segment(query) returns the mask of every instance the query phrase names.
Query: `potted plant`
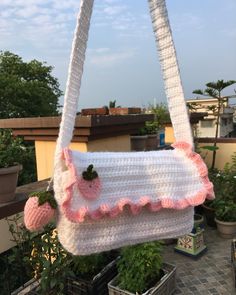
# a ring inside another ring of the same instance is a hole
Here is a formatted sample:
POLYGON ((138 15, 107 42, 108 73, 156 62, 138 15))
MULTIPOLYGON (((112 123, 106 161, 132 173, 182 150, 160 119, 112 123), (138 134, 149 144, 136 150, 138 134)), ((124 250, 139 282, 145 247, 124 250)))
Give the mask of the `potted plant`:
POLYGON ((175 289, 175 281, 176 267, 172 265, 163 263, 162 260, 162 246, 160 242, 151 242, 130 247, 126 247, 121 250, 121 257, 117 264, 118 274, 108 285, 109 291, 109 295, 122 295, 145 294, 163 294, 167 295, 173 293, 175 289))
POLYGON ((211 226, 212 227, 216 227, 215 216, 215 211, 217 203, 220 197, 220 193, 219 193, 224 186, 224 173, 216 169, 212 170, 211 168, 209 171, 209 178, 212 183, 213 183, 214 187, 215 195, 215 199, 213 200, 206 200, 202 205, 204 216, 205 216, 207 225, 211 226))
POLYGON ((221 199, 218 203, 216 208, 215 217, 216 215, 215 220, 217 225, 217 229, 219 233, 220 236, 224 238, 234 238, 236 235, 236 204, 235 200, 227 200, 221 199))
POLYGON ((141 112, 141 108, 133 107, 126 107, 116 106, 116 100, 109 102, 109 115, 121 115, 136 114, 140 114, 141 112))
POLYGON ((21 214, 17 214, 10 217, 8 217, 5 219, 9 227, 9 231, 11 235, 11 240, 16 245, 5 252, 0 254, 0 290, 2 295, 15 294, 19 294, 13 292, 32 278, 32 273, 33 269, 30 260, 30 255, 32 248, 32 243, 34 238, 34 234, 33 234, 26 230, 26 229, 22 223, 22 218, 21 214))
POLYGON ((15 195, 15 192, 17 184, 19 171, 23 168, 19 163, 22 156, 25 151, 22 145, 22 139, 13 137, 11 130, 6 130, 2 129, 0 132, 0 189, 1 187, 0 194, 0 203, 8 202, 14 199, 15 195))
POLYGON ((68 278, 68 282, 67 295, 87 295, 108 294, 108 288, 107 283, 111 280, 117 275, 117 271, 116 262, 117 252, 113 251, 85 256, 73 256, 70 266, 73 275, 68 278))
POLYGON ((215 208, 215 220, 217 225, 217 229, 220 235, 225 238, 230 238, 236 236, 236 192, 235 194, 236 188, 236 155, 233 155, 232 160, 232 164, 226 164, 223 171, 219 172, 217 185, 215 188, 216 198, 214 206, 215 208))
POLYGON ((148 136, 147 137, 147 132, 145 127, 141 128, 140 128, 138 133, 130 136, 131 144, 131 150, 134 151, 145 151, 146 149, 146 144, 148 136))
POLYGON ((146 150, 150 151, 151 150, 156 150, 158 145, 157 128, 155 121, 147 121, 145 124, 146 133, 147 133, 146 150))

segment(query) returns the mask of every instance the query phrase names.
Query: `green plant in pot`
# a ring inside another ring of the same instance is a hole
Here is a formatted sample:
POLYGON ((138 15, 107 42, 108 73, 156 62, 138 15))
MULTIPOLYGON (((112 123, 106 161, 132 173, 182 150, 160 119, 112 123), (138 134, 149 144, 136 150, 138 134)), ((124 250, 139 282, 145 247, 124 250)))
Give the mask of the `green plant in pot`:
POLYGON ((22 140, 19 138, 15 138, 10 130, 2 129, 0 132, 0 185, 1 189, 0 194, 0 203, 8 202, 14 199, 15 195, 15 191, 17 184, 18 178, 18 174, 22 167, 19 163, 22 155, 26 152, 22 144, 22 140))
POLYGON ((107 285, 109 281, 113 279, 117 274, 117 269, 116 264, 118 252, 116 251, 110 251, 101 253, 84 256, 73 256, 70 264, 70 268, 73 274, 73 275, 68 278, 68 294, 85 294, 89 295, 104 294, 108 294, 108 289, 107 285))
POLYGON ((217 225, 217 229, 221 237, 226 238, 233 238, 236 234, 236 176, 235 172, 231 170, 231 171, 224 170, 221 176, 224 180, 220 189, 216 191, 217 197, 215 204, 215 216, 216 216, 215 220, 217 225))
POLYGON ((141 127, 137 133, 137 134, 131 136, 131 150, 136 151, 145 151, 146 149, 146 145, 148 136, 147 135, 147 131, 145 127, 141 127))
POLYGON ((121 257, 117 264, 118 270, 118 276, 113 279, 108 285, 110 295, 143 294, 148 291, 148 294, 172 294, 175 287, 175 267, 170 265, 164 264, 162 260, 162 244, 159 242, 151 242, 149 243, 141 244, 130 247, 126 247, 121 250, 121 257))
POLYGON ((156 149, 158 145, 157 131, 157 127, 155 123, 155 121, 146 121, 145 126, 146 133, 147 135, 146 150, 150 151, 151 150, 156 150, 156 149))
POLYGON ((204 214, 206 219, 206 223, 210 226, 212 227, 216 227, 215 218, 215 212, 216 206, 220 196, 218 192, 222 189, 221 188, 224 184, 224 179, 221 172, 219 170, 215 169, 213 170, 209 170, 209 178, 212 183, 213 183, 214 187, 215 195, 215 199, 213 200, 206 200, 202 206, 204 214))

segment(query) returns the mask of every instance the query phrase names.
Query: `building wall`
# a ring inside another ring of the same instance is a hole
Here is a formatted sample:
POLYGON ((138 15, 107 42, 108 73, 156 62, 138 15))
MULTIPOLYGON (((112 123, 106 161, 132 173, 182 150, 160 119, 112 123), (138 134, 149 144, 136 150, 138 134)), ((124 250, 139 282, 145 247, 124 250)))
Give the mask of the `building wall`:
POLYGON ((174 132, 172 126, 165 126, 165 140, 166 144, 170 144, 174 142, 175 141, 174 132))
MULTIPOLYGON (((53 171, 54 155, 56 144, 56 142, 46 141, 36 141, 35 144, 36 159, 37 167, 37 177, 39 181, 45 179, 50 178, 52 175, 53 171)), ((86 152, 87 150, 87 144, 85 143, 71 143, 70 148, 72 149, 76 149, 82 152, 86 152)))
POLYGON ((215 135, 215 120, 202 120, 197 124, 198 132, 198 137, 214 137, 215 135))
MULTIPOLYGON (((9 230, 9 226, 6 220, 5 219, 1 219, 3 220, 0 220, 0 231, 1 235, 0 242, 0 255, 3 251, 4 252, 13 247, 16 244, 12 241, 12 237, 11 234, 9 230)), ((10 216, 9 219, 12 219, 13 217, 14 216, 10 216)), ((22 216, 22 213, 21 214, 22 216)))
MULTIPOLYGON (((216 153, 216 157, 215 168, 219 169, 220 170, 224 169, 225 164, 228 163, 232 163, 232 159, 231 158, 236 151, 236 140, 235 138, 235 142, 227 143, 217 143, 217 145, 219 148, 216 153)), ((210 151, 202 150, 201 153, 201 155, 206 163, 208 167, 211 167, 213 153, 210 151)), ((199 147, 209 145, 213 145, 212 143, 208 143, 207 141, 204 143, 199 143, 199 147)))
MULTIPOLYGON (((218 139, 218 143, 217 144, 219 148, 217 151, 216 159, 216 163, 215 167, 218 169, 223 169, 225 164, 228 163, 226 162, 231 163, 231 158, 234 153, 236 153, 236 138, 232 138, 228 139, 218 139)), ((174 139, 173 128, 169 126, 165 128, 165 135, 167 139, 166 142, 170 144, 174 142, 174 139)), ((212 156, 212 152, 204 150, 202 150, 201 155, 206 163, 209 168, 211 166, 212 156)), ((213 145, 212 140, 206 138, 204 142, 198 143, 199 146, 209 146, 213 145)))
MULTIPOLYGON (((207 112, 208 116, 203 119, 205 120, 201 120, 198 125, 198 137, 213 137, 215 136, 216 124, 216 117, 213 112, 208 109, 209 106, 216 106, 217 108, 218 103, 218 99, 196 99, 194 100, 188 100, 187 102, 196 106, 195 112, 207 112)), ((234 111, 232 107, 228 106, 228 105, 227 101, 225 103, 221 110, 220 121, 218 133, 218 137, 228 137, 229 135, 233 130, 233 113, 234 111)))
MULTIPOLYGON (((76 150, 83 152, 92 151, 130 151, 130 135, 123 135, 125 136, 120 136, 90 141, 91 142, 85 143, 75 142, 71 143, 70 148, 76 150)), ((51 141, 36 141, 35 144, 36 153, 37 171, 37 176, 38 180, 42 180, 48 178, 52 176, 53 169, 54 155, 56 143, 51 141)))

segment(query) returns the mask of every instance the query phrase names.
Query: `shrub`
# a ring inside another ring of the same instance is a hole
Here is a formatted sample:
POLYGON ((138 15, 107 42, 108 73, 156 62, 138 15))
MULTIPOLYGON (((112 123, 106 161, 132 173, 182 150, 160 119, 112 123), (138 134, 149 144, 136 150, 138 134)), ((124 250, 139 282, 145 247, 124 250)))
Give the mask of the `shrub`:
POLYGON ((120 289, 126 290, 133 293, 142 293, 147 290, 159 280, 161 276, 162 258, 161 251, 162 247, 160 242, 151 242, 130 247, 126 247, 121 250, 121 258, 118 262, 118 285, 120 289))

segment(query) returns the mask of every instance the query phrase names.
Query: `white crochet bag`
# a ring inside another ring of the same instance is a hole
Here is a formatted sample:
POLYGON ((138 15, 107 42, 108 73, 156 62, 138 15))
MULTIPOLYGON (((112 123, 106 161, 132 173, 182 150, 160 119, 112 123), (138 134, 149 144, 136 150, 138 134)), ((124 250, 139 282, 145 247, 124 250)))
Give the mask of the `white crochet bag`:
POLYGON ((207 168, 199 155, 193 151, 193 141, 179 73, 175 50, 170 29, 166 7, 164 0, 148 0, 155 35, 158 46, 168 104, 176 140, 173 150, 142 152, 109 152, 83 153, 67 149, 72 137, 82 75, 89 28, 94 0, 81 0, 81 5, 74 37, 62 118, 55 156, 54 188, 56 200, 59 206, 57 224, 59 238, 63 246, 70 252, 77 255, 84 255, 153 240, 177 237, 189 233, 193 226, 193 207, 204 202, 205 198, 214 198, 213 185, 209 182, 207 168))

